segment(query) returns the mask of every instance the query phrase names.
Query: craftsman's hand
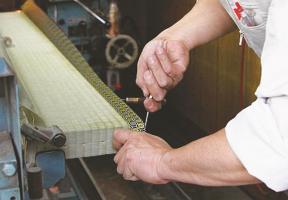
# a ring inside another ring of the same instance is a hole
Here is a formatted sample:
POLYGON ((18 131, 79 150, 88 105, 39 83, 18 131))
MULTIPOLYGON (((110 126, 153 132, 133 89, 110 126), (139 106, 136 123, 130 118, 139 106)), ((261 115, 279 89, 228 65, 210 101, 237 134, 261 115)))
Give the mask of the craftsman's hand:
POLYGON ((172 40, 158 39, 154 39, 145 46, 141 55, 138 62, 137 77, 136 82, 138 86, 143 90, 144 96, 148 97, 150 94, 154 99, 149 99, 147 98, 144 102, 146 109, 151 112, 155 112, 161 108, 161 102, 164 98, 168 90, 175 87, 182 79, 183 75, 186 70, 189 60, 189 50, 182 41, 172 40))
POLYGON ((117 172, 122 175, 123 175, 124 179, 134 181, 138 180, 142 180, 149 183, 158 184, 163 184, 169 181, 159 176, 159 166, 161 165, 161 161, 164 155, 172 149, 165 141, 158 137, 149 134, 143 133, 137 133, 127 130, 119 129, 114 132, 113 139, 113 145, 116 151, 118 151, 114 159, 114 160, 117 165, 117 172))

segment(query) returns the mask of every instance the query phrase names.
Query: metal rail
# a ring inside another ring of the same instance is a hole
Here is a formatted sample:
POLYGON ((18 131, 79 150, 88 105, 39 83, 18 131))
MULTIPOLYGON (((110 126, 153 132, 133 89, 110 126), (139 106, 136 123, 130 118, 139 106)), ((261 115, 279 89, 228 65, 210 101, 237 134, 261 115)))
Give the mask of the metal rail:
POLYGON ((90 14, 105 26, 108 28, 110 27, 110 23, 98 15, 94 12, 88 7, 80 1, 78 0, 72 0, 79 5, 90 14))
POLYGON ((83 168, 87 174, 90 180, 97 191, 101 199, 102 200, 107 200, 105 196, 101 190, 98 183, 97 182, 97 181, 91 172, 87 165, 83 159, 84 158, 80 158, 79 160, 83 168))
MULTIPOLYGON (((98 158, 82 158, 74 160, 74 166, 71 171, 70 169, 71 175, 78 186, 81 187, 80 191, 88 192, 91 194, 87 194, 85 199, 90 199, 93 195, 93 199, 106 200, 130 199, 137 200, 157 200, 161 199, 165 200, 192 200, 192 198, 183 190, 179 184, 175 183, 160 186, 156 185, 147 184, 142 182, 132 182, 126 181, 116 173, 115 165, 113 164, 112 157, 108 155, 107 159, 102 157, 99 161, 98 158), (90 190, 86 188, 92 188, 95 190, 90 192, 90 190), (75 162, 77 164, 76 169, 75 166, 75 162), (85 175, 82 175, 84 171, 85 175), (103 166, 103 162, 105 163, 103 166)), ((72 164, 68 162, 68 168, 72 164)))

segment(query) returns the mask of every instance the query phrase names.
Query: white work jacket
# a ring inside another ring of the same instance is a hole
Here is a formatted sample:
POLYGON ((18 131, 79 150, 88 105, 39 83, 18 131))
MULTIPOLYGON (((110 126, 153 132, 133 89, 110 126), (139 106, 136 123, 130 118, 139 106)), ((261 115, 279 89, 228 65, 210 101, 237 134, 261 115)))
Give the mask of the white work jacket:
POLYGON ((287 21, 288 17, 288 1, 280 0, 220 0, 222 4, 229 14, 232 17, 243 34, 248 44, 261 58, 261 79, 260 84, 256 92, 257 100, 251 105, 242 111, 233 119, 229 122, 225 128, 227 139, 232 149, 249 173, 265 183, 267 186, 276 191, 283 191, 288 189, 288 25, 287 21))

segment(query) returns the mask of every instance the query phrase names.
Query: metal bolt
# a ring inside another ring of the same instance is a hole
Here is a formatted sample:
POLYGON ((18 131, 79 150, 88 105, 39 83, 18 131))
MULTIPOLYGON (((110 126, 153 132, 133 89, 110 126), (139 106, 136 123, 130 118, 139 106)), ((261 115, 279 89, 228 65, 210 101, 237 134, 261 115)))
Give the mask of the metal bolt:
POLYGON ((3 174, 8 177, 14 176, 15 175, 17 170, 16 169, 15 165, 11 163, 8 163, 4 164, 4 165, 2 169, 3 174))
POLYGON ((66 141, 66 136, 63 134, 57 134, 57 136, 56 134, 52 140, 52 144, 56 146, 57 147, 61 147, 65 145, 66 141))
POLYGON ((11 47, 13 44, 12 39, 9 37, 5 37, 4 36, 3 41, 6 47, 11 47))

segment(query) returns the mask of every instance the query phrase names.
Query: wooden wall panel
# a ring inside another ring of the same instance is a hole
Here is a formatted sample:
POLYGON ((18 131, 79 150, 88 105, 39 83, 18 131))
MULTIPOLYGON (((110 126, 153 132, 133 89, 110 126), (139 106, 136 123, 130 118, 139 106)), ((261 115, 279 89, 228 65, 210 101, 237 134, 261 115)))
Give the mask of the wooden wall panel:
POLYGON ((172 99, 174 107, 184 115, 198 125, 204 130, 208 132, 212 132, 218 129, 223 128, 228 121, 240 110, 240 63, 241 47, 238 46, 239 32, 234 32, 225 37, 198 48, 192 51, 190 66, 180 87, 176 88, 172 99))
POLYGON ((241 59, 240 61, 241 52, 241 48, 238 43, 239 43, 239 32, 236 31, 232 33, 220 39, 219 38, 218 59, 218 73, 217 77, 218 79, 217 86, 216 91, 217 89, 217 125, 213 128, 218 129, 223 128, 228 121, 240 110, 240 74, 241 70, 240 67, 241 59))
MULTIPOLYGON (((217 84, 217 56, 218 52, 217 51, 219 43, 216 41, 208 44, 204 46, 194 50, 195 54, 191 58, 193 62, 195 70, 193 75, 188 73, 186 75, 185 79, 193 79, 190 81, 194 84, 187 84, 187 87, 191 88, 194 92, 195 96, 199 97, 192 101, 192 105, 196 108, 198 112, 196 112, 192 119, 201 127, 203 127, 206 131, 210 131, 215 125, 216 115, 216 110, 217 100, 215 97, 217 96, 217 92, 215 88, 217 84)), ((185 104, 189 104, 190 101, 186 101, 185 104)), ((187 117, 188 116, 186 112, 187 117)))
POLYGON ((179 87, 174 90, 169 98, 176 110, 205 130, 209 131, 215 127, 217 110, 216 111, 217 105, 216 93, 217 77, 217 57, 218 41, 212 42, 202 47, 196 49, 191 52, 191 61, 188 70, 185 75, 184 79, 179 87))
POLYGON ((14 0, 0 0, 0 12, 9 11, 15 10, 16 8, 16 1, 14 0))
POLYGON ((157 35, 158 35, 158 33, 167 28, 176 22, 183 17, 186 13, 190 11, 194 4, 195 4, 196 0, 156 0, 158 1, 152 0, 146 0, 148 5, 147 7, 147 11, 148 25, 147 23, 148 31, 148 37, 151 39, 157 35))
POLYGON ((261 65, 260 60, 257 56, 253 51, 252 49, 248 48, 246 48, 245 55, 245 67, 244 86, 244 106, 247 106, 251 104, 256 98, 255 94, 254 94, 260 82, 261 68, 260 70, 261 65))

